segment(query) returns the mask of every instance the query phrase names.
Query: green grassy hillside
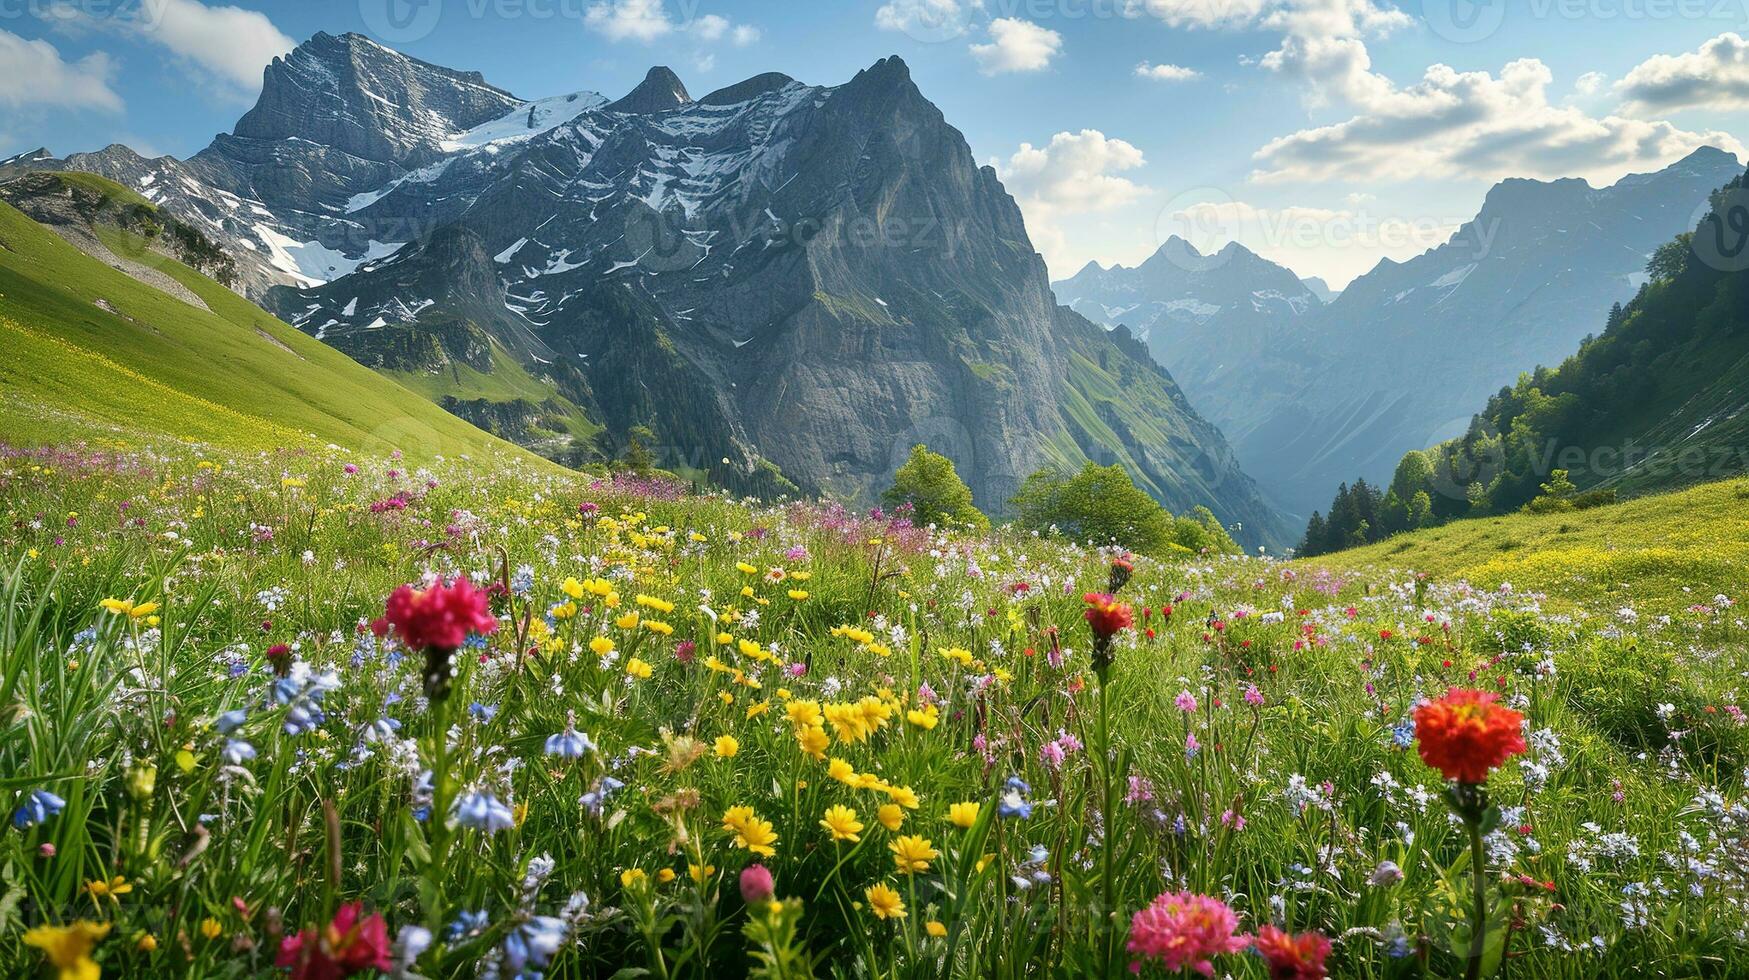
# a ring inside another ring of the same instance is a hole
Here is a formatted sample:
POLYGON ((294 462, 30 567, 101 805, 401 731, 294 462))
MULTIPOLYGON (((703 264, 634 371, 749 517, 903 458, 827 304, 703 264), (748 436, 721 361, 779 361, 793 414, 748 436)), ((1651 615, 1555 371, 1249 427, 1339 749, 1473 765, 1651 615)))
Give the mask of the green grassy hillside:
MULTIPOLYGON (((159 270, 198 296, 210 310, 200 309, 94 259, 8 204, 0 203, 0 343, 9 353, 0 363, 0 436, 15 443, 159 433, 240 448, 334 444, 367 451, 401 450, 414 458, 495 451, 524 454, 278 320, 183 263, 142 247, 142 240, 111 225, 91 229, 117 255, 159 270)), ((80 175, 76 184, 132 207, 146 203, 130 192, 99 178, 80 175)))
POLYGON ((1741 595, 1749 583, 1749 480, 1734 479, 1577 512, 1474 519, 1402 535, 1376 544, 1300 561, 1297 567, 1351 573, 1392 570, 1423 572, 1440 581, 1464 580, 1492 590, 1510 584, 1516 592, 1546 592, 1556 604, 1604 608, 1631 603, 1643 611, 1675 612, 1719 595, 1741 595))

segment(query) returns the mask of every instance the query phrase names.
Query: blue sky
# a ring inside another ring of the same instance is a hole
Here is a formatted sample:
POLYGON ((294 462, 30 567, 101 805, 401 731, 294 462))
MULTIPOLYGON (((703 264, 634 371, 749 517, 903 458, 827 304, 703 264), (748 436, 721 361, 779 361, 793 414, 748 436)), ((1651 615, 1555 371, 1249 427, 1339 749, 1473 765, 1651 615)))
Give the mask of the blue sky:
POLYGON ((673 66, 695 95, 771 69, 814 83, 837 84, 884 55, 901 54, 922 90, 965 134, 979 160, 994 164, 1025 210, 1031 235, 1059 279, 1088 261, 1138 263, 1172 233, 1210 249, 1234 238, 1299 272, 1342 284, 1386 256, 1402 260, 1443 240, 1502 176, 1582 176, 1598 184, 1665 165, 1705 142, 1745 155, 1749 126, 1748 0, 973 0, 240 0, 232 5, 189 0, 0 0, 0 156, 44 145, 61 155, 121 141, 145 152, 187 156, 230 127, 258 94, 260 69, 276 53, 316 32, 359 31, 430 62, 482 71, 490 81, 527 98, 585 89, 615 96, 632 87, 653 63, 673 66))

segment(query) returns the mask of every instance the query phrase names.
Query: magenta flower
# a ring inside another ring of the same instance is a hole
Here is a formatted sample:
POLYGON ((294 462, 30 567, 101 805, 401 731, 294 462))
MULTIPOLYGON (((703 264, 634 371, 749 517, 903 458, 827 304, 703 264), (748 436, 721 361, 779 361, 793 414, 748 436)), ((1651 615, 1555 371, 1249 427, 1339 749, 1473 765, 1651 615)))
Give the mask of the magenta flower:
POLYGON ((744 869, 739 876, 739 888, 745 902, 750 905, 770 900, 775 892, 774 880, 769 870, 760 864, 753 864, 744 869))

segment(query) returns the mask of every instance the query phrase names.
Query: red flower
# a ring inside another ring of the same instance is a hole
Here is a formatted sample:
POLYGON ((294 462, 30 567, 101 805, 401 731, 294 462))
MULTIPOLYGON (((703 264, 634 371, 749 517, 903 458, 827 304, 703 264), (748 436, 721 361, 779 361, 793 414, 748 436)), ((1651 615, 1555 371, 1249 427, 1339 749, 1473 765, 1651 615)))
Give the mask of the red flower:
POLYGON ((1426 764, 1441 771, 1448 779, 1471 784, 1485 783, 1490 771, 1527 748, 1521 733, 1522 714, 1497 704, 1498 696, 1494 693, 1453 687, 1443 698, 1421 704, 1414 712, 1419 754, 1426 764))
POLYGON ((1108 640, 1117 633, 1132 626, 1133 616, 1131 607, 1126 603, 1117 602, 1113 595, 1105 593, 1088 593, 1083 597, 1088 607, 1083 613, 1095 636, 1102 640, 1108 640))
POLYGON ((1271 980, 1322 980, 1327 976, 1325 961, 1332 948, 1332 941, 1315 931, 1292 935, 1272 925, 1264 925, 1253 938, 1253 945, 1267 963, 1271 980))
POLYGON ((1120 591, 1133 575, 1134 567, 1133 557, 1127 553, 1111 559, 1108 583, 1109 590, 1113 593, 1120 591))
POLYGON ((404 644, 413 649, 432 649, 452 651, 460 648, 470 633, 487 634, 497 629, 497 621, 490 611, 487 593, 478 589, 464 576, 447 586, 439 583, 425 590, 416 590, 410 586, 400 586, 387 598, 385 615, 372 625, 380 637, 392 626, 404 644))
POLYGON ((362 918, 362 902, 353 902, 342 906, 328 925, 319 929, 309 927, 282 939, 275 966, 290 968, 292 980, 336 980, 369 970, 388 971, 394 968, 386 924, 379 912, 362 918))

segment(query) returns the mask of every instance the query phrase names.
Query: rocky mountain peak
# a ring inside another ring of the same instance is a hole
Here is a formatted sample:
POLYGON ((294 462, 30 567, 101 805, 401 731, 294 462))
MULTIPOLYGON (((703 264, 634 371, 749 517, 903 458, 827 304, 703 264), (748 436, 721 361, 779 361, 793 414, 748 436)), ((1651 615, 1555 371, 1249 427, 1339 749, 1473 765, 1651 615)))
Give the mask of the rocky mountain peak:
POLYGON ((794 78, 779 72, 766 72, 714 91, 697 101, 700 105, 723 106, 740 104, 781 89, 795 82, 794 78))
POLYGON ((53 159, 53 154, 45 147, 39 147, 34 150, 28 151, 0 160, 0 168, 16 164, 26 164, 53 159))
POLYGON ((667 66, 655 66, 649 70, 644 80, 627 95, 607 106, 608 111, 632 114, 650 114, 663 112, 691 103, 691 98, 680 78, 667 66))
POLYGON ((255 106, 238 121, 233 135, 248 140, 277 141, 295 138, 333 147, 358 158, 407 166, 431 160, 443 139, 500 116, 522 104, 514 95, 486 83, 480 72, 446 69, 403 55, 357 34, 333 35, 318 33, 287 55, 277 58, 265 69, 262 93, 255 106))

